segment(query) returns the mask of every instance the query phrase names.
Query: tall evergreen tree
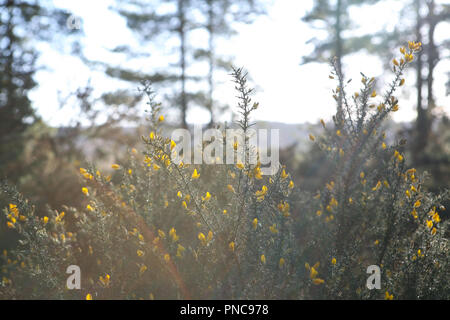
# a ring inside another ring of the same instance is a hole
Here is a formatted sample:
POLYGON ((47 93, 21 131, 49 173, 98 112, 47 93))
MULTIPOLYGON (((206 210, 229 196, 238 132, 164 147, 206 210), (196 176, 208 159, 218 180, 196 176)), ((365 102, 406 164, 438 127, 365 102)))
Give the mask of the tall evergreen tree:
POLYGON ((221 69, 229 70, 231 67, 231 61, 216 52, 216 42, 219 37, 229 37, 237 33, 233 27, 234 23, 250 23, 259 15, 265 14, 266 10, 260 1, 254 0, 237 1, 229 0, 204 0, 197 3, 205 18, 205 22, 198 26, 207 31, 208 37, 208 42, 207 47, 195 50, 195 57, 199 60, 205 59, 209 67, 207 78, 208 88, 203 104, 210 113, 210 120, 209 127, 215 122, 215 115, 220 113, 227 108, 224 106, 219 106, 218 102, 214 101, 213 96, 216 84, 214 78, 215 72, 221 69))
MULTIPOLYGON (((248 23, 252 21, 255 16, 264 12, 259 1, 253 0, 238 1, 234 0, 161 0, 159 1, 118 1, 115 10, 126 19, 128 27, 138 36, 143 46, 159 40, 176 38, 178 43, 175 49, 178 57, 178 62, 163 73, 156 73, 145 74, 123 69, 119 72, 117 68, 108 68, 109 74, 126 81, 146 78, 162 85, 177 86, 174 91, 179 92, 172 97, 172 101, 178 106, 180 113, 180 122, 183 127, 187 128, 187 113, 190 107, 194 105, 206 108, 211 115, 210 126, 215 120, 215 115, 225 108, 213 101, 213 93, 215 89, 215 72, 220 69, 229 69, 230 62, 216 52, 216 40, 220 37, 227 37, 234 34, 233 23, 239 22, 248 23), (207 76, 189 74, 189 68, 199 61, 207 61, 209 67, 207 76), (208 36, 207 44, 203 47, 194 45, 191 36, 191 32, 205 30, 208 36), (188 86, 206 79, 208 90, 189 90, 188 86)), ((136 49, 127 48, 128 52, 136 52, 136 49)))
MULTIPOLYGON (((178 43, 176 49, 178 57, 178 61, 174 66, 163 73, 154 72, 146 73, 139 70, 133 70, 122 68, 108 67, 107 73, 112 76, 122 80, 136 82, 134 81, 151 80, 153 83, 162 85, 169 84, 178 84, 178 94, 173 95, 171 99, 178 108, 180 112, 180 122, 183 127, 187 128, 187 113, 191 97, 195 94, 187 90, 187 83, 198 79, 187 74, 187 70, 192 58, 192 54, 191 49, 188 43, 188 32, 192 29, 194 24, 190 12, 193 7, 194 0, 168 0, 156 1, 131 0, 127 1, 117 1, 113 9, 126 19, 127 25, 138 38, 143 47, 156 40, 169 39, 176 36, 178 43), (161 5, 169 10, 161 12, 161 5)), ((127 53, 131 53, 136 51, 136 49, 126 48, 127 53)))
POLYGON ((436 46, 434 38, 435 29, 437 25, 450 19, 450 5, 441 3, 434 0, 411 0, 405 3, 401 11, 398 21, 412 21, 414 24, 398 23, 391 32, 385 30, 355 38, 342 38, 343 31, 352 28, 351 23, 345 14, 350 6, 375 3, 380 0, 338 0, 334 1, 326 0, 320 0, 315 2, 313 9, 302 19, 310 24, 321 23, 321 29, 327 30, 330 35, 326 40, 321 41, 314 38, 310 40, 315 46, 315 51, 309 56, 303 58, 304 63, 329 59, 336 55, 338 68, 341 68, 342 57, 349 53, 365 48, 371 53, 381 56, 384 61, 389 61, 388 57, 392 55, 392 49, 403 45, 406 39, 422 42, 424 50, 415 60, 417 100, 416 101, 417 117, 415 131, 414 147, 415 161, 419 162, 418 158, 426 146, 432 123, 432 110, 435 104, 433 92, 434 76, 434 71, 439 60, 440 53, 446 46, 436 46))
POLYGON ((368 47, 372 36, 369 34, 357 37, 344 37, 344 32, 355 28, 348 14, 346 14, 351 7, 367 4, 374 4, 379 0, 316 0, 313 7, 301 20, 309 24, 314 28, 326 31, 328 35, 327 39, 321 40, 316 37, 311 38, 308 42, 314 44, 314 50, 310 55, 303 57, 302 63, 319 62, 329 62, 331 58, 336 57, 336 63, 338 71, 342 73, 342 58, 346 55, 368 47))
POLYGON ((37 85, 33 78, 36 71, 36 61, 38 53, 33 46, 37 41, 51 41, 52 35, 66 25, 68 13, 51 7, 50 3, 36 0, 0 0, 0 7, 0 178, 8 177, 12 181, 16 180, 20 175, 21 168, 18 160, 23 150, 25 139, 24 134, 28 128, 37 118, 29 97, 29 92, 37 85))
POLYGON ((373 42, 368 47, 372 53, 381 56, 383 60, 388 61, 387 57, 392 54, 391 48, 395 48, 403 45, 406 39, 411 39, 415 41, 422 42, 423 51, 416 58, 414 65, 416 76, 415 89, 416 87, 416 104, 417 116, 414 131, 414 139, 413 148, 414 160, 417 165, 421 162, 421 156, 428 143, 429 136, 432 128, 433 116, 432 111, 435 106, 434 86, 435 70, 440 58, 444 58, 443 53, 448 47, 449 40, 444 41, 441 45, 437 45, 435 41, 435 30, 438 25, 450 20, 450 5, 438 2, 434 0, 410 0, 403 5, 398 21, 411 21, 411 23, 401 23, 397 24, 393 31, 389 32, 384 31, 374 35, 380 40, 377 44, 373 42))

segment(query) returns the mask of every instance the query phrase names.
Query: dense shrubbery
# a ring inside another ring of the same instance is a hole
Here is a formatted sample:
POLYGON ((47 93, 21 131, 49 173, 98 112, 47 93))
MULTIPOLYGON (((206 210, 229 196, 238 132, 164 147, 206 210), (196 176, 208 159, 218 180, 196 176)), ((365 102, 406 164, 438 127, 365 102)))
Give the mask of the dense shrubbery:
MULTIPOLYGON (((160 126, 164 119, 147 84, 143 88, 149 97, 151 134, 143 139, 143 150, 130 149, 128 160, 111 166, 112 173, 100 172, 93 164, 80 169, 85 199, 84 210, 66 207, 63 212, 48 209, 48 213, 36 215, 35 208, 12 187, 4 183, 2 197, 11 204, 4 210, 9 231, 17 233, 18 243, 15 249, 3 252, 2 277, 0 299, 25 298, 164 299, 168 298, 225 299, 319 299, 449 298, 449 242, 445 235, 449 224, 439 216, 447 213, 441 203, 448 198, 448 191, 438 195, 428 193, 422 186, 425 178, 413 168, 406 167, 402 142, 388 146, 381 128, 384 119, 399 108, 393 92, 404 83, 403 70, 420 48, 420 44, 411 43, 403 49, 401 61, 394 60, 394 80, 381 99, 374 90, 375 79, 363 76, 361 90, 350 97, 346 96, 346 83, 336 69, 330 77, 338 81, 334 96, 338 105, 333 126, 322 121, 323 135, 310 138, 328 159, 330 176, 326 185, 312 194, 295 185, 287 169, 283 166, 272 176, 261 176, 260 164, 252 165, 247 161, 233 165, 200 165, 174 164, 171 151, 176 142, 162 136, 160 126), (366 286, 368 265, 379 265, 382 272, 382 290, 368 290, 366 286), (82 272, 82 290, 68 290, 66 268, 70 265, 79 265, 82 272)), ((238 68, 234 73, 242 117, 239 125, 245 133, 250 126, 249 117, 256 105, 251 102, 245 74, 238 68)), ((244 142, 246 155, 253 152, 244 142)))

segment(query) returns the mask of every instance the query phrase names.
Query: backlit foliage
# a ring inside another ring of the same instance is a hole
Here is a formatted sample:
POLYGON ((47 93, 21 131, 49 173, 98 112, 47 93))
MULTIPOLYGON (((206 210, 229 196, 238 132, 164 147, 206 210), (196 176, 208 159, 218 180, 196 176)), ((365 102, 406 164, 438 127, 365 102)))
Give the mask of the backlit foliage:
MULTIPOLYGON (((273 176, 261 175, 260 166, 248 163, 206 165, 174 164, 171 153, 176 143, 162 134, 163 116, 148 83, 144 83, 143 93, 147 95, 149 108, 149 133, 142 138, 142 148, 129 150, 128 161, 112 164, 108 172, 100 172, 93 164, 79 169, 84 188, 72 191, 84 194, 84 211, 66 207, 64 212, 49 211, 36 215, 35 208, 10 185, 2 184, 3 196, 12 204, 3 210, 7 220, 6 228, 17 233, 19 239, 16 249, 2 252, 0 298, 141 299, 361 299, 449 298, 448 223, 442 216, 447 214, 441 202, 448 197, 448 191, 438 195, 430 194, 422 187, 425 176, 406 165, 403 142, 389 144, 382 129, 383 120, 400 108, 394 93, 404 84, 403 71, 420 49, 420 43, 411 43, 400 49, 401 57, 393 60, 394 79, 383 95, 375 91, 375 79, 362 75, 360 91, 347 96, 347 84, 335 65, 330 77, 338 82, 333 94, 338 108, 332 123, 321 122, 323 129, 321 136, 308 136, 332 161, 333 167, 327 183, 311 195, 294 183, 288 168, 281 166, 273 176), (82 270, 82 290, 66 289, 66 267, 77 264, 82 270), (380 265, 382 273, 382 290, 367 290, 367 266, 380 265)), ((251 126, 250 115, 258 106, 252 99, 243 69, 233 69, 233 76, 238 94, 241 118, 238 124, 245 133, 251 126)), ((244 138, 246 154, 255 153, 244 138)))

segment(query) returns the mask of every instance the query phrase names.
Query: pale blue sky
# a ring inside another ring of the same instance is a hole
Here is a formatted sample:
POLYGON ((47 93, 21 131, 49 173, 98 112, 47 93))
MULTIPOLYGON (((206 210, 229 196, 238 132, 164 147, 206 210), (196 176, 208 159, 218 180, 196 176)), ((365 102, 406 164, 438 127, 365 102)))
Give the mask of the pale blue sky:
MULTIPOLYGON (((218 51, 235 56, 234 65, 245 66, 258 88, 254 99, 260 102, 260 107, 254 114, 254 119, 289 123, 316 122, 321 118, 330 119, 335 107, 330 90, 336 85, 328 78, 329 66, 315 63, 303 66, 299 64, 301 57, 311 51, 312 47, 306 44, 313 31, 300 19, 312 5, 312 1, 284 0, 274 0, 268 7, 268 16, 261 16, 251 25, 237 25, 238 34, 230 39, 218 42, 218 51)), ((40 86, 32 92, 31 98, 40 115, 52 125, 66 124, 74 114, 69 108, 58 110, 57 92, 68 93, 86 84, 89 77, 97 93, 114 90, 119 84, 115 81, 108 79, 101 73, 90 70, 73 56, 62 54, 43 43, 40 47, 44 52, 38 62, 50 66, 50 70, 39 71, 36 78, 40 86)), ((82 19, 85 36, 82 40, 88 58, 125 65, 128 63, 112 55, 106 49, 125 44, 138 47, 138 43, 127 28, 123 19, 107 8, 115 0, 54 0, 55 5, 70 10, 82 19)), ((360 27, 358 31, 362 33, 391 27, 398 22, 396 17, 402 1, 384 1, 375 6, 358 8, 349 13, 360 27)), ((389 71, 383 71, 381 61, 377 58, 361 53, 346 58, 346 75, 355 79, 354 86, 359 84, 360 71, 371 76, 390 75, 389 71)), ((395 114, 394 120, 401 121, 414 119, 414 77, 412 74, 407 80, 400 103, 400 111, 395 114)), ((450 71, 450 61, 441 61, 436 70, 435 95, 439 106, 449 109, 450 99, 445 93, 446 72, 450 71)), ((151 56, 136 67, 150 70, 154 67, 163 67, 167 62, 166 57, 172 55, 166 41, 149 48, 151 56)), ((233 85, 226 74, 221 74, 219 80, 221 84, 215 94, 215 98, 228 103, 233 107, 235 103, 233 85)), ((188 116, 189 122, 208 122, 208 113, 201 109, 192 108, 188 116)), ((436 39, 438 43, 447 37, 449 24, 442 24, 436 31, 436 39)), ((194 37, 193 42, 200 42, 204 39, 194 37)), ((222 119, 229 120, 229 113, 222 119)))

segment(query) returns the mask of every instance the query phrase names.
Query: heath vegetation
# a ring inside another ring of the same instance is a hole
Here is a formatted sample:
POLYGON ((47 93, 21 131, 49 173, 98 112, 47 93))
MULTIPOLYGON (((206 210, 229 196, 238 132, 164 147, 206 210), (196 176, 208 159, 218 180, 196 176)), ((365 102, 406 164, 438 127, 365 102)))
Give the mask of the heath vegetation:
MULTIPOLYGON (((303 186, 286 165, 281 164, 274 175, 261 175, 261 162, 252 165, 247 159, 252 155, 258 157, 258 150, 250 147, 246 134, 242 142, 246 161, 230 164, 175 164, 172 151, 177 143, 163 134, 164 112, 147 80, 142 83, 141 92, 148 102, 148 130, 137 145, 104 169, 94 161, 79 165, 79 180, 69 192, 79 203, 56 210, 48 206, 36 206, 7 181, 2 181, 0 200, 4 202, 2 228, 12 239, 1 253, 0 299, 369 299, 450 299, 448 218, 445 203, 449 197, 449 190, 431 193, 425 186, 427 175, 408 165, 404 141, 389 142, 384 131, 385 121, 403 106, 397 94, 405 82, 404 71, 421 51, 421 42, 408 42, 391 62, 392 80, 382 93, 375 90, 376 79, 362 74, 359 92, 347 93, 349 83, 336 60, 332 60, 330 80, 337 82, 332 94, 337 104, 332 123, 321 120, 321 134, 309 135, 310 143, 328 164, 326 182, 313 191, 303 186), (66 287, 67 267, 77 264, 81 271, 81 290, 70 290, 66 287), (366 268, 375 264, 381 269, 381 289, 368 290, 366 268)), ((245 134, 252 125, 251 117, 258 104, 254 102, 245 71, 236 67, 231 73, 236 87, 240 118, 237 124, 245 134)))

